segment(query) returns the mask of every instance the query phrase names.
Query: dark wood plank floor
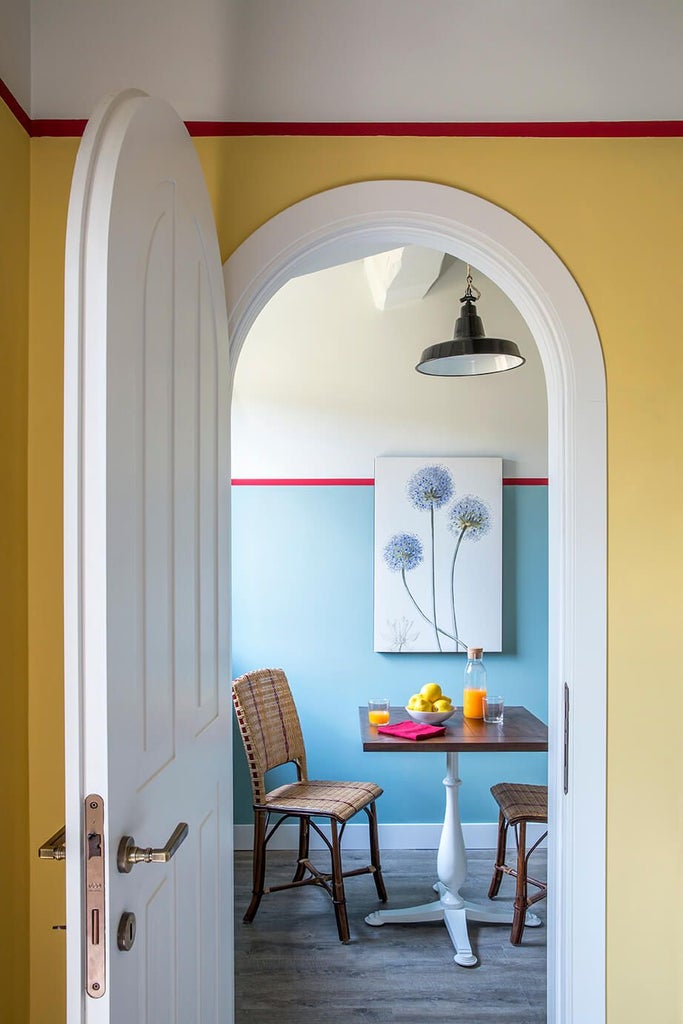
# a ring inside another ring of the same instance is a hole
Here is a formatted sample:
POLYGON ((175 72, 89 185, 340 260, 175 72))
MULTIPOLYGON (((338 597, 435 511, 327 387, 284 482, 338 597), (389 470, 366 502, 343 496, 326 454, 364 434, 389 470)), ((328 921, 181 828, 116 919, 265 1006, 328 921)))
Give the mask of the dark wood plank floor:
MULTIPOLYGON (((236 931, 236 1024, 434 1024, 488 1024, 495 1021, 510 1024, 541 1024, 546 1021, 546 900, 533 908, 544 921, 544 927, 526 930, 522 947, 509 944, 509 929, 490 925, 470 925, 471 944, 480 962, 476 968, 465 969, 453 964, 453 949, 444 924, 366 926, 363 917, 379 905, 370 875, 347 879, 346 887, 352 943, 339 944, 331 901, 317 886, 265 896, 253 924, 241 922, 250 896, 250 853, 238 852, 235 857, 236 931)), ((434 896, 431 885, 436 873, 436 851, 387 851, 381 854, 390 908, 426 902, 434 896)), ((490 876, 493 852, 469 851, 470 874, 462 892, 468 898, 485 900, 490 876)), ((291 877, 294 854, 274 852, 269 857, 269 876, 273 884, 291 877)), ((544 878, 545 853, 534 854, 532 874, 544 878)), ((351 868, 367 862, 360 853, 345 852, 345 867, 351 868)), ((505 877, 497 902, 511 898, 514 882, 505 877)))

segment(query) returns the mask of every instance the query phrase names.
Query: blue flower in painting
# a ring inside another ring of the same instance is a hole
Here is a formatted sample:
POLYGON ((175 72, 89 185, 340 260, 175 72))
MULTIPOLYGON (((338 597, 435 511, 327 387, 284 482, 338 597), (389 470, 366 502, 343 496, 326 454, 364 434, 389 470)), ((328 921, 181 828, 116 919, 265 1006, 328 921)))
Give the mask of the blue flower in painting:
POLYGON ((384 560, 390 571, 408 571, 416 567, 423 559, 423 550, 421 542, 416 535, 407 533, 393 535, 385 546, 383 553, 384 560))
POLYGON ((408 481, 406 490, 409 500, 414 507, 425 510, 436 509, 444 505, 453 496, 453 484, 451 473, 444 466, 433 465, 423 467, 415 472, 408 481))
POLYGON ((491 527, 491 513, 487 504, 480 499, 472 495, 466 495, 455 503, 449 514, 449 529, 456 533, 465 534, 471 541, 476 541, 489 532, 491 527))

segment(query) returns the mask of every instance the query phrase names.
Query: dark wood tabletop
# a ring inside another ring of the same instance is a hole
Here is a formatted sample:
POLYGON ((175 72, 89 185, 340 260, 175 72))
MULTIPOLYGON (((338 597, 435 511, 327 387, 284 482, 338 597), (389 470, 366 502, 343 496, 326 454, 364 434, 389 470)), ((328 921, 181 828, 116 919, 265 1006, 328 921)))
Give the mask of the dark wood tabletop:
MULTIPOLYGON (((441 752, 548 751, 548 726, 522 706, 505 707, 503 724, 488 724, 480 720, 464 718, 460 707, 445 724, 446 734, 417 741, 406 740, 398 737, 379 733, 378 727, 368 724, 367 707, 359 707, 359 718, 363 750, 371 752, 410 752, 421 751, 441 752)), ((390 724, 411 720, 404 707, 391 707, 390 724)))

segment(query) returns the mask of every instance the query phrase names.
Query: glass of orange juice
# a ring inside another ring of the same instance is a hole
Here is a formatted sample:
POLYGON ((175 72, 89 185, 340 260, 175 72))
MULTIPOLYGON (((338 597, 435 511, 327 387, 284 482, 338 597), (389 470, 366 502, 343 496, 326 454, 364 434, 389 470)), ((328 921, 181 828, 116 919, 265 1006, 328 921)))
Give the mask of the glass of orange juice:
POLYGON ((385 697, 379 698, 370 698, 368 701, 368 716, 369 724, 376 726, 389 724, 390 716, 390 705, 389 698, 385 697))

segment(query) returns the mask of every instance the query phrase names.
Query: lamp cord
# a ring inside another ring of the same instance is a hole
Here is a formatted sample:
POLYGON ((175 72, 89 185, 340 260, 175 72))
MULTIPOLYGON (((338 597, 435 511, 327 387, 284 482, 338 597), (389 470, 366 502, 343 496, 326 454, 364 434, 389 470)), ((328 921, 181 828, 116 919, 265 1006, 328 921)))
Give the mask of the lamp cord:
POLYGON ((465 296, 466 299, 473 299, 476 301, 481 298, 481 291, 475 286, 473 286, 473 279, 471 273, 471 267, 467 263, 466 289, 465 296), (476 296, 472 294, 476 292, 476 296))

